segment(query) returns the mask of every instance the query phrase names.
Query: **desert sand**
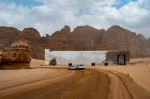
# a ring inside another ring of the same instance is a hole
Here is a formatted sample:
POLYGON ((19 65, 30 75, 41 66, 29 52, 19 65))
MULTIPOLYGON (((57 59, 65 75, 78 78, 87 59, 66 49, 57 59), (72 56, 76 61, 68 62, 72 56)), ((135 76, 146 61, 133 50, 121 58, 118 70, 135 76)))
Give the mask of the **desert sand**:
POLYGON ((134 59, 131 59, 131 62, 136 63, 135 65, 117 66, 118 65, 114 66, 116 65, 112 66, 107 66, 109 67, 105 66, 96 66, 97 69, 101 69, 115 71, 123 73, 130 76, 135 82, 150 92, 150 58, 138 58, 134 59))
POLYGON ((28 99, 26 98, 33 99, 84 99, 138 99, 150 99, 150 67, 149 63, 150 58, 142 58, 140 59, 132 59, 131 62, 134 62, 138 63, 134 65, 120 66, 104 66, 100 65, 92 66, 85 66, 85 70, 68 70, 68 66, 63 65, 51 66, 46 66, 43 60, 38 60, 32 59, 31 64, 31 68, 33 69, 28 69, 6 70, 0 70, 0 98, 3 99, 28 99))

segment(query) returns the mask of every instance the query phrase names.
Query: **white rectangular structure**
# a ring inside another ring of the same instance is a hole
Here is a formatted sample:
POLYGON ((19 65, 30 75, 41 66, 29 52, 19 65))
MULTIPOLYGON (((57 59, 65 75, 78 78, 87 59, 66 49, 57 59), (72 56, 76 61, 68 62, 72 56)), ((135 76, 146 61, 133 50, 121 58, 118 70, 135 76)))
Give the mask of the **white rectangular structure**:
POLYGON ((49 49, 45 49, 45 63, 48 65, 51 59, 52 60, 54 58, 56 58, 57 64, 63 64, 67 65, 68 63, 77 64, 85 64, 90 65, 92 63, 102 63, 106 58, 106 53, 109 51, 50 51, 49 49))

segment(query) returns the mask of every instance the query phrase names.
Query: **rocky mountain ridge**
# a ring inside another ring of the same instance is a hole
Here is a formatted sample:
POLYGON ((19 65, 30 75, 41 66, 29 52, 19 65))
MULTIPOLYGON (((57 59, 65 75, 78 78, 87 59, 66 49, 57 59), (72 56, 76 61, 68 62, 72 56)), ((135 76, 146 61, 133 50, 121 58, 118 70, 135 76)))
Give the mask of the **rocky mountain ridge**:
POLYGON ((80 26, 76 27, 71 33, 69 26, 65 26, 59 31, 57 31, 51 35, 47 34, 46 37, 41 37, 39 32, 36 29, 32 28, 25 28, 24 30, 20 31, 15 28, 9 27, 0 27, 0 50, 1 50, 6 47, 13 42, 19 41, 23 41, 28 43, 32 57, 38 59, 44 59, 44 51, 45 49, 58 50, 116 50, 125 51, 129 50, 130 52, 131 58, 140 57, 150 57, 150 38, 146 39, 143 35, 139 34, 140 35, 136 35, 136 33, 130 31, 119 26, 113 26, 106 30, 103 29, 99 30, 87 25, 85 26, 80 26), (7 37, 6 35, 11 35, 7 37))
POLYGON ((0 50, 2 50, 13 42, 13 40, 17 37, 20 32, 19 30, 13 27, 11 27, 1 26, 0 29, 0 50))

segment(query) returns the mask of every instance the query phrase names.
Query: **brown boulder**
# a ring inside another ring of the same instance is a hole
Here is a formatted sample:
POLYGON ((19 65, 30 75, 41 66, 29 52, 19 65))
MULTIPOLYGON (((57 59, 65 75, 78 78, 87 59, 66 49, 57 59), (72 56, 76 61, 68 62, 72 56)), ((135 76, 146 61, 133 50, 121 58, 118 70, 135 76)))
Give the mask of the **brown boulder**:
MULTIPOLYGON (((29 48, 27 44, 23 42, 14 42, 14 43, 10 45, 2 51, 2 59, 0 69, 16 69, 25 68, 29 68, 30 66, 31 59, 29 51, 28 47, 29 48)), ((0 59, 1 61, 1 57, 0 59)))
POLYGON ((56 58, 54 58, 51 60, 50 61, 49 65, 51 65, 53 66, 57 65, 56 58))

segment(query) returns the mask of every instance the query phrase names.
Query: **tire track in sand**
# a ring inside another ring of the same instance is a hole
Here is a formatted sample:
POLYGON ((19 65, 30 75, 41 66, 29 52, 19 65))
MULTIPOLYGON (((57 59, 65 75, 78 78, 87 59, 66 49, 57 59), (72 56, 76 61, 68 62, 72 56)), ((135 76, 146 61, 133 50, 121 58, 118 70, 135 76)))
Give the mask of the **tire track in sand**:
POLYGON ((109 79, 107 75, 98 71, 94 70, 86 69, 88 70, 79 70, 71 71, 73 74, 69 76, 65 79, 59 80, 58 81, 50 84, 43 85, 42 87, 34 88, 36 89, 32 89, 25 91, 15 93, 17 94, 12 94, 2 97, 4 99, 14 99, 12 98, 19 99, 25 99, 29 98, 34 99, 106 99, 108 98, 109 88, 109 79))

